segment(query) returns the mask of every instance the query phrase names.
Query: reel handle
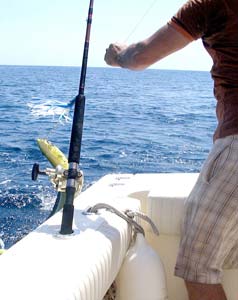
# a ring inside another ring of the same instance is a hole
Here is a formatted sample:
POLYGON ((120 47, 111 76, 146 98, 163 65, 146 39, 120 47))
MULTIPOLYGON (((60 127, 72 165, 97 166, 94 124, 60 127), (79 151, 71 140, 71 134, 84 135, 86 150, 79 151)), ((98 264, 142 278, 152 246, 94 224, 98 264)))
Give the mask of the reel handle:
POLYGON ((38 177, 38 175, 47 175, 45 171, 40 171, 39 166, 39 164, 35 163, 34 164, 32 170, 32 175, 31 177, 33 181, 36 181, 38 177))

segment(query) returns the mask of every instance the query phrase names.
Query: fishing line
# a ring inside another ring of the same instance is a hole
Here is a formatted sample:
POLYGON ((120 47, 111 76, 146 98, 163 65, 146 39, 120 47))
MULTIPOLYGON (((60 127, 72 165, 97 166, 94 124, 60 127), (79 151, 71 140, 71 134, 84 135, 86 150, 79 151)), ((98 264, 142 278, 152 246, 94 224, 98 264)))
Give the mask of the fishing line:
POLYGON ((153 7, 158 0, 154 0, 150 5, 146 11, 139 20, 134 27, 127 37, 124 41, 125 44, 129 39, 135 32, 139 26, 143 21, 145 17, 146 17, 153 7))

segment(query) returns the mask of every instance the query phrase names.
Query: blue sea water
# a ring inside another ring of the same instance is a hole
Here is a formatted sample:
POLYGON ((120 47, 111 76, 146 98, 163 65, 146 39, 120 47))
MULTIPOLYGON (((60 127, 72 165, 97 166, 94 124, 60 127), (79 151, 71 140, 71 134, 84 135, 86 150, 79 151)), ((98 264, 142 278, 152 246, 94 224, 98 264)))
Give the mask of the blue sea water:
MULTIPOLYGON (((216 125, 215 110, 215 101, 213 97, 213 85, 209 72, 187 71, 148 70, 140 72, 109 68, 88 68, 85 92, 86 104, 80 167, 84 171, 86 187, 104 175, 110 173, 187 172, 198 172, 212 144, 212 135, 216 125)), ((0 222, 0 236, 4 241, 7 248, 13 244, 46 219, 54 203, 56 195, 46 177, 40 177, 37 182, 31 181, 31 171, 33 163, 39 163, 42 169, 50 166, 35 143, 37 138, 47 138, 54 143, 67 155, 70 136, 71 122, 61 124, 57 111, 44 111, 44 104, 67 103, 77 94, 80 68, 74 67, 54 67, 0 66, 0 222)))

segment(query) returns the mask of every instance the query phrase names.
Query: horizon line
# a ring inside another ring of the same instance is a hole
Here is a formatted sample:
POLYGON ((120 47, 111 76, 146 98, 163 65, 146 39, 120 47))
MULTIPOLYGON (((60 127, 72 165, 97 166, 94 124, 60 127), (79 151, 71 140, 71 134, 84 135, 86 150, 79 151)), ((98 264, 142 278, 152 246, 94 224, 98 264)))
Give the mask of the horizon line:
MULTIPOLYGON (((81 66, 65 65, 41 65, 23 64, 1 64, 0 62, 0 67, 53 67, 58 68, 56 67, 63 68, 81 68, 81 66)), ((210 73, 210 71, 206 70, 201 70, 185 69, 181 69, 163 68, 156 68, 150 67, 144 70, 138 71, 136 72, 141 72, 151 70, 171 71, 182 71, 187 72, 185 71, 192 72, 206 72, 210 73)), ((129 69, 116 67, 104 66, 88 66, 88 68, 97 68, 112 69, 117 70, 115 69, 121 70, 125 70, 135 72, 135 71, 129 69)))

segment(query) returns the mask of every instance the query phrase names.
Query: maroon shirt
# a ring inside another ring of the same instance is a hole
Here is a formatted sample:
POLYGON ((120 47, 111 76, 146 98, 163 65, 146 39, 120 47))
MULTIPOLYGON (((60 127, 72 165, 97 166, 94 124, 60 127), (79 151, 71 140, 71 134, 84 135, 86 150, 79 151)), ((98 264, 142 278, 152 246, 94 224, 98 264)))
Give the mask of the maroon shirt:
POLYGON ((224 137, 229 135, 238 134, 238 0, 189 0, 177 13, 171 20, 169 24, 186 36, 193 40, 201 38, 205 48, 213 59, 213 66, 211 72, 214 83, 214 94, 217 100, 217 106, 216 110, 218 122, 218 125, 214 135, 214 139, 224 137))

